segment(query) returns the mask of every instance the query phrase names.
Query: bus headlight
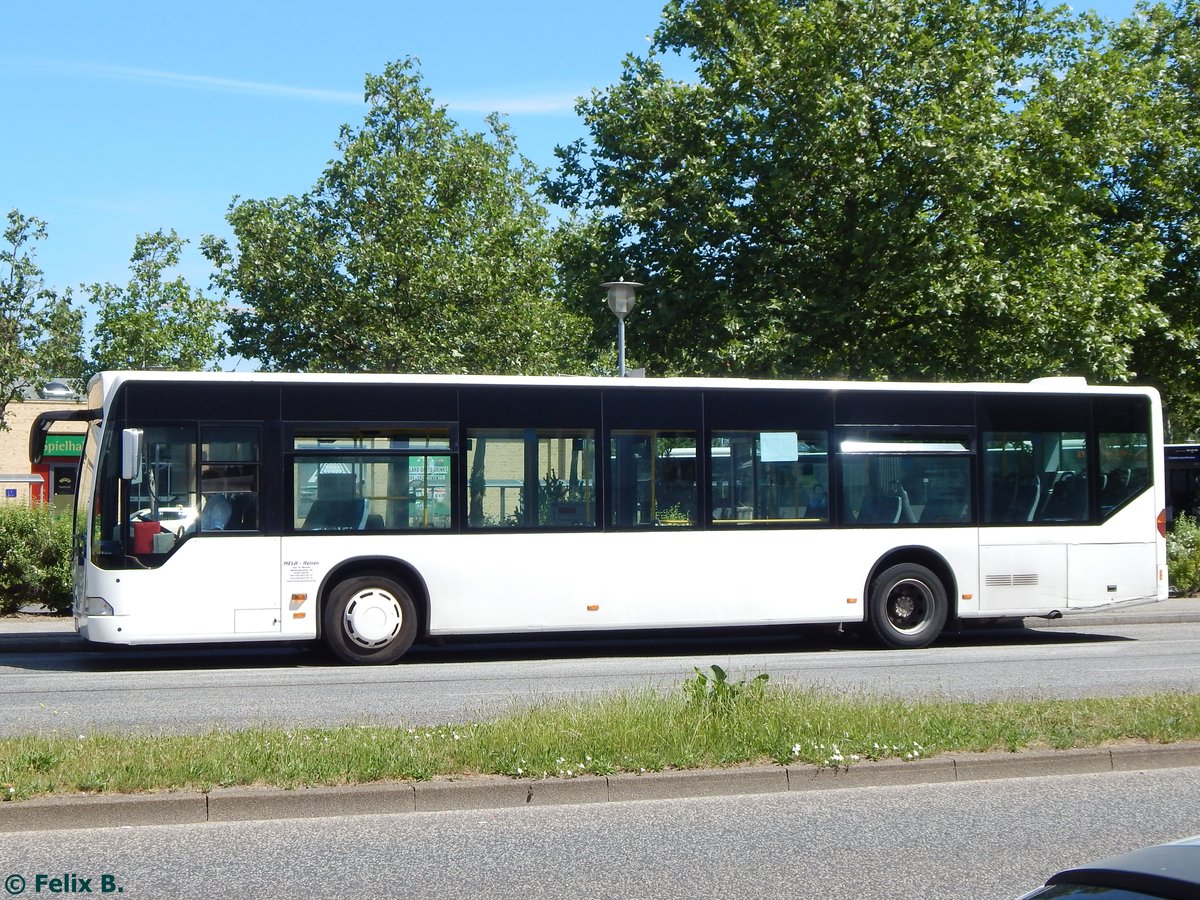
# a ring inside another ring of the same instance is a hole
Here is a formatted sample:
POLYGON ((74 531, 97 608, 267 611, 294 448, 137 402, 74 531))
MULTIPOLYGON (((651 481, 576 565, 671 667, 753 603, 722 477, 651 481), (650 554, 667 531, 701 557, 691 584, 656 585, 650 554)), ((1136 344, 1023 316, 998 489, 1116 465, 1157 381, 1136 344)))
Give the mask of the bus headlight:
POLYGON ((113 608, 104 598, 89 596, 85 598, 85 611, 87 616, 112 616, 114 612, 113 608))

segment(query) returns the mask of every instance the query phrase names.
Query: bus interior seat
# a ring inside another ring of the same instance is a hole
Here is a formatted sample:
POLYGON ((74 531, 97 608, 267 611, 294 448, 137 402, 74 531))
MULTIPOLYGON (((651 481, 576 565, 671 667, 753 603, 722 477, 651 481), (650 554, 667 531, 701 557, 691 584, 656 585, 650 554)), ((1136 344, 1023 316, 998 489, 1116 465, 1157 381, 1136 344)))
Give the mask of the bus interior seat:
POLYGON ((365 499, 357 495, 356 482, 353 474, 337 473, 323 473, 318 475, 317 495, 305 519, 303 530, 363 530, 367 520, 367 508, 365 499))
POLYGON ((1088 513, 1088 493, 1086 476, 1070 471, 1063 471, 1058 474, 1038 518, 1043 521, 1079 521, 1086 520, 1088 513))
POLYGON ((864 524, 889 524, 897 522, 900 516, 900 500, 899 496, 874 493, 865 497, 858 511, 856 522, 864 524))
POLYGON ((900 504, 900 509, 896 522, 903 523, 915 524, 917 519, 911 506, 909 495, 901 482, 892 482, 890 486, 890 494, 899 498, 900 504))
POLYGON ((1042 498, 1041 487, 1041 480, 1036 474, 1024 475, 1009 472, 1000 479, 993 482, 993 491, 989 503, 988 521, 994 523, 1016 523, 1033 521, 1039 502, 1042 498))
POLYGON ((922 510, 920 517, 920 524, 957 523, 964 523, 968 520, 966 499, 956 496, 948 495, 931 499, 922 510))
POLYGON ((1018 478, 1015 493, 1006 521, 1013 522, 1027 522, 1032 521, 1041 497, 1041 479, 1036 475, 1029 475, 1018 478))
POLYGON ((225 530, 250 531, 257 530, 257 495, 250 492, 241 492, 233 495, 231 500, 232 512, 225 530))
POLYGON ((866 495, 858 513, 857 521, 866 524, 884 524, 913 523, 917 521, 910 504, 907 492, 899 482, 891 482, 888 494, 874 493, 866 495))
POLYGON ((996 472, 993 476, 990 495, 988 501, 987 520, 991 522, 1008 522, 1013 521, 1013 510, 1018 493, 1019 477, 1015 472, 1004 473, 996 472))
POLYGON ((1108 508, 1112 508, 1118 505, 1131 494, 1132 470, 1124 467, 1116 467, 1109 472, 1101 493, 1101 505, 1108 508))

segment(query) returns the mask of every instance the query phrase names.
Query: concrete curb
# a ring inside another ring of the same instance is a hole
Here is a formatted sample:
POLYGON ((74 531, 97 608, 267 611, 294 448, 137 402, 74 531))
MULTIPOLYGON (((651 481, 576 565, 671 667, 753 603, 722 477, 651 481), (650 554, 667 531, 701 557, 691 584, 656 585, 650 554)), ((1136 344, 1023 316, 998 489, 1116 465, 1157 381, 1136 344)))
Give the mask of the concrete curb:
POLYGON ((727 769, 536 780, 494 777, 296 789, 218 788, 208 793, 184 792, 119 796, 67 796, 0 803, 0 832, 31 832, 53 830, 431 812, 523 808, 555 805, 605 803, 942 783, 1060 775, 1089 774, 1200 766, 1200 741, 1166 745, 1131 745, 1073 750, 944 755, 915 761, 859 762, 848 768, 753 766, 727 769))

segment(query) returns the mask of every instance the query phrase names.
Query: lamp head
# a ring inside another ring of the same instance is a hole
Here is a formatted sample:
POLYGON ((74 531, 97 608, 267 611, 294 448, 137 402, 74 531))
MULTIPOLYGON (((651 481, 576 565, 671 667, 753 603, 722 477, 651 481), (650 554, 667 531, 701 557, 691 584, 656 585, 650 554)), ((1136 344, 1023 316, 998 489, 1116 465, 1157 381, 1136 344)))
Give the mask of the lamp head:
POLYGON ((605 283, 601 285, 607 291, 607 302, 610 309, 618 319, 623 320, 629 312, 631 312, 636 302, 636 291, 643 286, 641 283, 619 280, 605 283))

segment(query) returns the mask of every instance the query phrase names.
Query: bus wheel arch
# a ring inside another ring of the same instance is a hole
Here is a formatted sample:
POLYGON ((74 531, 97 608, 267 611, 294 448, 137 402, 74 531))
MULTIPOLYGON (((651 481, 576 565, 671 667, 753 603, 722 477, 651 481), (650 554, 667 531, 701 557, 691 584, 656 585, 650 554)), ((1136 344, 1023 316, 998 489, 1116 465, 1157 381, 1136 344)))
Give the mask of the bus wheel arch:
POLYGON ((917 649, 930 645, 956 617, 957 588, 952 569, 940 554, 927 548, 913 547, 898 549, 880 559, 873 569, 866 585, 866 628, 885 647, 904 649, 917 649))
POLYGON ((428 619, 428 602, 424 581, 410 566, 395 560, 364 559, 347 561, 328 574, 321 590, 320 637, 325 645, 343 661, 358 664, 387 664, 397 661, 426 630, 428 619))

